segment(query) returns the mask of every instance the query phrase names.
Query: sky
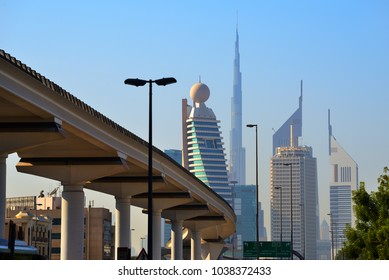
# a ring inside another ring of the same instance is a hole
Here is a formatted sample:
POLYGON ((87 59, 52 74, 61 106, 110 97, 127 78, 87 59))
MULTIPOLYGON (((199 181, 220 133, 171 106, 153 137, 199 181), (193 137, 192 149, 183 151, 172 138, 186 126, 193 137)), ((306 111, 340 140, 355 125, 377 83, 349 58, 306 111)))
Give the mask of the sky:
MULTIPOLYGON (((304 83, 303 96, 303 144, 312 147, 318 163, 318 180, 321 221, 329 211, 329 170, 327 112, 330 108, 334 136, 359 165, 359 180, 365 182, 369 191, 377 189, 377 179, 385 166, 389 166, 388 128, 389 80, 389 2, 384 0, 306 1, 172 1, 72 1, 10 1, 0 0, 2 14, 0 18, 0 47, 117 123, 144 139, 148 139, 148 93, 146 88, 137 88, 124 85, 125 78, 157 79, 171 76, 177 78, 177 83, 166 87, 155 87, 153 91, 153 144, 160 149, 181 149, 181 100, 189 97, 190 87, 201 79, 210 89, 211 95, 206 104, 212 108, 220 122, 228 159, 231 121, 230 114, 233 83, 233 65, 236 28, 239 32, 243 99, 243 123, 257 123, 259 127, 259 194, 265 213, 265 224, 270 237, 270 164, 273 129, 277 130, 298 107, 301 79, 304 83)), ((57 182, 16 172, 15 166, 19 158, 14 154, 7 159, 7 197, 38 194, 42 190, 49 192, 57 186, 57 182)), ((243 145, 246 149, 247 184, 255 184, 255 131, 243 127, 243 145)), ((135 208, 133 215, 133 243, 138 246, 146 231, 142 223, 147 219, 135 208)), ((104 206, 114 211, 114 198, 86 190, 86 201, 93 200, 95 206, 104 206)))

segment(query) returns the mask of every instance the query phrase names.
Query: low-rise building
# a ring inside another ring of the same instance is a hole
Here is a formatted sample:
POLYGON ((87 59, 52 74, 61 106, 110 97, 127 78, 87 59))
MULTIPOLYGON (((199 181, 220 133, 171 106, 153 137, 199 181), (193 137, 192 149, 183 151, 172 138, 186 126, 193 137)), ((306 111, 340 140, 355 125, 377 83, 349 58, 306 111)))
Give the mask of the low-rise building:
MULTIPOLYGON (((39 253, 49 259, 56 260, 60 260, 61 250, 61 197, 54 196, 42 197, 37 197, 32 196, 28 197, 7 198, 6 208, 7 216, 6 232, 8 230, 7 226, 10 219, 17 224, 17 231, 16 239, 26 241, 29 245, 37 247, 39 253)), ((90 206, 85 208, 84 213, 84 259, 98 260, 109 259, 114 259, 114 255, 112 249, 113 244, 111 231, 112 221, 112 214, 107 208, 97 208, 90 206)))
POLYGON ((51 247, 52 225, 52 220, 49 216, 38 215, 28 211, 21 211, 14 216, 6 219, 5 229, 7 233, 8 232, 11 219, 15 223, 16 227, 16 240, 26 241, 27 245, 33 246, 38 249, 38 254, 45 259, 51 259, 51 247))

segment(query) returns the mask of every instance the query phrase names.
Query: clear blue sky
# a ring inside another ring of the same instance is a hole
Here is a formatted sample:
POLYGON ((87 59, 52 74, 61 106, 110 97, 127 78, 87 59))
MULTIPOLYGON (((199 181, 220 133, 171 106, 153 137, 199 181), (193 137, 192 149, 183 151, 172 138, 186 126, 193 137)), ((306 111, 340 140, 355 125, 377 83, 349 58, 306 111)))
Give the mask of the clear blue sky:
MULTIPOLYGON (((264 206, 269 236, 269 168, 273 128, 277 129, 298 107, 300 80, 304 80, 303 119, 303 143, 312 147, 318 163, 320 206, 322 219, 329 212, 328 197, 329 167, 327 125, 327 110, 332 109, 333 134, 359 165, 359 179, 366 182, 370 190, 374 190, 384 166, 389 165, 388 128, 389 77, 389 2, 376 0, 356 1, 166 1, 60 1, 0 1, 1 10, 0 25, 0 47, 56 83, 113 120, 143 138, 147 140, 147 89, 128 87, 122 82, 129 77, 150 79, 172 76, 178 80, 178 84, 154 89, 154 144, 162 150, 181 147, 181 98, 189 98, 189 89, 199 78, 210 87, 211 96, 207 104, 220 119, 227 154, 229 150, 230 111, 235 33, 238 18, 243 86, 243 123, 258 123, 260 127, 260 196, 264 206)), ((10 156, 8 163, 8 183, 7 196, 36 195, 42 189, 51 190, 55 183, 15 172, 16 156, 10 156)), ((255 183, 255 142, 254 131, 244 128, 243 141, 247 151, 247 183, 255 183)), ((108 201, 93 193, 87 193, 87 200, 95 200, 95 206, 113 207, 113 199, 108 201)))

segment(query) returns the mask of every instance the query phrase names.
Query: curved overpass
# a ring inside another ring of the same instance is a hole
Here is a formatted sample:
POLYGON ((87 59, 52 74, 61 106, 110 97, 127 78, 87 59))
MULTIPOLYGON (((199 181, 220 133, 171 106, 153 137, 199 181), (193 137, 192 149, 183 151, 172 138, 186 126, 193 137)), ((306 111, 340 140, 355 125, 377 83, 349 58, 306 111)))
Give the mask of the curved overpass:
MULTIPOLYGON (((16 152, 21 159, 16 167, 19 172, 40 176, 60 181, 63 186, 63 198, 61 234, 61 259, 82 259, 84 188, 90 189, 111 195, 116 199, 116 247, 128 247, 128 240, 130 224, 129 205, 140 207, 147 213, 147 189, 148 143, 103 115, 43 76, 0 49, 0 174, 4 175, 0 185, 0 202, 5 202, 5 160, 8 154, 16 152)), ((222 244, 222 240, 235 233, 235 214, 229 204, 205 184, 157 148, 153 146, 153 220, 154 228, 160 228, 161 217, 171 220, 173 233, 172 240, 176 243, 172 255, 179 259, 182 254, 179 249, 182 244, 182 228, 185 227, 191 230, 194 239, 193 258, 199 258, 199 244, 206 242, 222 244)), ((161 246, 160 233, 157 229, 153 237, 153 251, 157 257, 161 246)), ((0 211, 0 224, 4 225, 5 213, 0 211)), ((0 235, 5 231, 0 228, 0 235)))

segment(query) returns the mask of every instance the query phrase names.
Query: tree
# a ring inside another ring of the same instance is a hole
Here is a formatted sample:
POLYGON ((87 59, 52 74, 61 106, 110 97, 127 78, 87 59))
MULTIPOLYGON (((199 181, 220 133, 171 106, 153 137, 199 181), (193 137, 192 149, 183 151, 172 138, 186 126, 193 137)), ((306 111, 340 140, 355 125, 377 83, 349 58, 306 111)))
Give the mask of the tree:
POLYGON ((379 186, 377 192, 372 192, 369 195, 366 191, 364 182, 361 182, 359 190, 353 192, 354 209, 356 217, 356 225, 353 229, 348 225, 345 231, 346 240, 345 245, 338 255, 338 259, 341 256, 347 259, 371 260, 380 259, 380 260, 389 259, 389 174, 388 176, 389 168, 385 166, 383 173, 378 179, 379 186))

